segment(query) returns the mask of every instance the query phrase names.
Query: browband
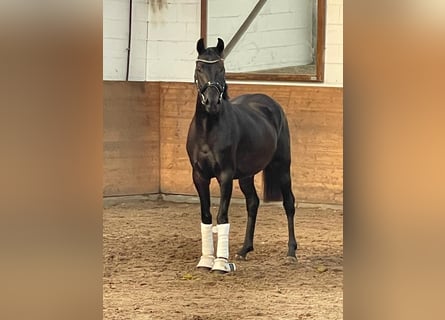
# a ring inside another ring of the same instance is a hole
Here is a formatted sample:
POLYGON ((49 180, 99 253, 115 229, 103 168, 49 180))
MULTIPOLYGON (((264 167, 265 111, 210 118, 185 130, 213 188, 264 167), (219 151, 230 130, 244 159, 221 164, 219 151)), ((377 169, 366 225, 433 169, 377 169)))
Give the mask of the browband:
POLYGON ((224 59, 222 58, 215 60, 208 60, 200 59, 196 59, 196 62, 202 62, 210 64, 216 63, 220 61, 224 61, 224 59))

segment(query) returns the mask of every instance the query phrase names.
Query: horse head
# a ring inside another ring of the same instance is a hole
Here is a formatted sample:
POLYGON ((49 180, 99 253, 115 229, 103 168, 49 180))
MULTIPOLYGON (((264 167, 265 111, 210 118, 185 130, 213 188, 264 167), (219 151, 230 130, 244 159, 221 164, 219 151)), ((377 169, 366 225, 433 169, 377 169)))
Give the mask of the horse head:
POLYGON ((195 76, 195 83, 200 97, 201 103, 207 113, 214 114, 219 113, 223 99, 227 98, 226 93, 225 71, 223 53, 224 47, 224 43, 222 39, 218 38, 217 46, 205 48, 204 39, 202 38, 198 40, 197 45, 198 57, 196 61, 195 76))

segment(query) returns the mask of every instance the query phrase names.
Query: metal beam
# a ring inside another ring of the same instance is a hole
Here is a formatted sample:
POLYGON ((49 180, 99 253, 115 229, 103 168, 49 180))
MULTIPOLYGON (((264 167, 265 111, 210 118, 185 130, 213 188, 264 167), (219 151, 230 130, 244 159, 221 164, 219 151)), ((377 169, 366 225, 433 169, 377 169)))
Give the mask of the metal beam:
POLYGON ((262 8, 267 1, 268 0, 259 0, 258 2, 250 13, 247 17, 246 19, 233 36, 229 42, 226 46, 224 50, 224 54, 226 58, 230 53, 234 47, 236 45, 247 30, 262 8))

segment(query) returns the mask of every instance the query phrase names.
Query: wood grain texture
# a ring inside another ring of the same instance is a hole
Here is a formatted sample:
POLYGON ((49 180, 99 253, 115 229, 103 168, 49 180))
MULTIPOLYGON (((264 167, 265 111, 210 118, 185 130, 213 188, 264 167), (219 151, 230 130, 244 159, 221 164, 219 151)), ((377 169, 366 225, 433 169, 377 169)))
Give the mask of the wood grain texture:
POLYGON ((159 192, 160 179, 159 174, 159 120, 160 92, 159 83, 104 81, 103 89, 104 93, 104 181, 103 192, 104 196, 155 193, 159 192))
MULTIPOLYGON (((189 125, 194 113, 196 97, 196 90, 193 84, 186 83, 132 82, 111 82, 105 81, 104 89, 104 196, 115 195, 152 193, 186 194, 196 195, 191 176, 191 168, 187 155, 185 145, 189 125)), ((298 202, 331 203, 338 204, 343 203, 343 109, 342 88, 231 84, 229 90, 230 96, 234 97, 241 94, 258 92, 268 94, 282 105, 288 117, 292 142, 292 167, 293 189, 298 202)), ((262 193, 262 177, 258 174, 255 181, 260 196, 262 193)), ((219 189, 217 183, 213 181, 211 187, 212 195, 219 196, 219 189)), ((238 183, 234 182, 234 197, 242 197, 238 183)))
MULTIPOLYGON (((229 94, 233 97, 246 93, 264 93, 269 95, 279 102, 284 108, 288 118, 292 140, 292 166, 293 188, 298 202, 332 203, 338 204, 343 202, 343 88, 282 86, 231 84, 229 94)), ((193 84, 183 83, 160 83, 160 192, 175 194, 196 194, 191 177, 191 168, 186 152, 185 145, 188 127, 194 113, 196 98, 196 90, 193 84)), ((258 193, 262 195, 261 182, 261 175, 257 175, 256 182, 258 193)), ((242 197, 237 183, 234 183, 234 197, 242 197)), ((217 184, 212 182, 212 195, 219 196, 217 184)))

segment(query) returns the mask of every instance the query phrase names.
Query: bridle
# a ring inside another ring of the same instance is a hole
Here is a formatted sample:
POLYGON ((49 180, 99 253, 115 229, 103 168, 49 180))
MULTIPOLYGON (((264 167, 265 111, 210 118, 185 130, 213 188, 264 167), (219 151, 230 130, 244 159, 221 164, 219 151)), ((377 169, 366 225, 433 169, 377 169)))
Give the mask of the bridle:
MULTIPOLYGON (((201 103, 205 105, 205 99, 204 92, 210 87, 215 87, 219 94, 218 103, 220 103, 226 87, 225 82, 222 85, 220 82, 216 81, 209 81, 206 83, 201 87, 199 85, 197 77, 195 71, 195 76, 194 78, 196 87, 201 97, 201 103)), ((212 64, 225 60, 222 58, 214 60, 209 60, 201 59, 197 58, 195 62, 202 62, 208 64, 212 64)))

